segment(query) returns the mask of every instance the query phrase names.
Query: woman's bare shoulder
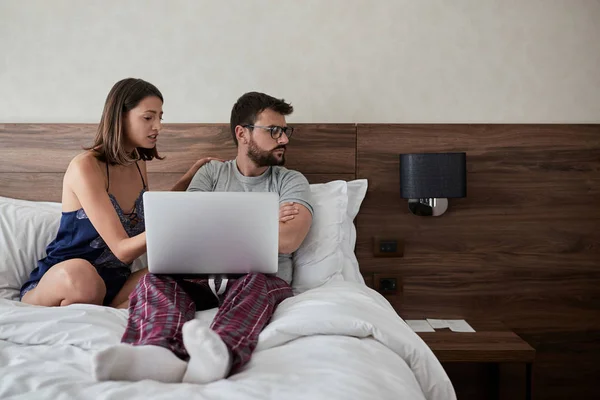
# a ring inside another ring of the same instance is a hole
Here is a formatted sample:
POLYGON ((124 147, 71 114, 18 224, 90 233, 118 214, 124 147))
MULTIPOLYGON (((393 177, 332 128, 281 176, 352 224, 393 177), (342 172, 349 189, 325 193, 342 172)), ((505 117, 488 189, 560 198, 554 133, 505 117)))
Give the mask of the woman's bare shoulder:
POLYGON ((72 159, 66 171, 65 178, 69 177, 78 178, 86 178, 103 176, 101 167, 105 164, 96 158, 92 151, 86 151, 79 154, 72 159))

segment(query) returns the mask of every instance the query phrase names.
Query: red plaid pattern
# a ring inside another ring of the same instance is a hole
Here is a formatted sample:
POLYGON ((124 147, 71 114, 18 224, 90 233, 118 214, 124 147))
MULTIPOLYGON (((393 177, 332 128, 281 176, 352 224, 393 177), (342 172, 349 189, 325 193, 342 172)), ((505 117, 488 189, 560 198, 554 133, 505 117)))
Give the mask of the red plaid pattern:
MULTIPOLYGON (((138 345, 155 345, 167 348, 183 360, 187 360, 189 356, 183 344, 182 327, 184 323, 194 318, 196 311, 213 308, 219 305, 215 296, 210 289, 206 279, 184 280, 161 275, 145 274, 130 296, 128 325, 122 338, 122 342, 138 345)), ((218 311, 210 328, 216 331, 232 353, 232 372, 249 361, 258 341, 259 334, 269 321, 275 309, 280 302, 293 295, 291 287, 280 278, 253 273, 236 280, 229 280, 218 311)))

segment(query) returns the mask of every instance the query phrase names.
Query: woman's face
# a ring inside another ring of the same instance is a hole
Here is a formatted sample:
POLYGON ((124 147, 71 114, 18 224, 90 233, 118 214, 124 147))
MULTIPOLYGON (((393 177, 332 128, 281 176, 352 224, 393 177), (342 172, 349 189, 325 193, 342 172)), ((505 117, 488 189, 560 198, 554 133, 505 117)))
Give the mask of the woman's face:
POLYGON ((162 108, 163 103, 157 96, 149 96, 140 101, 138 105, 126 113, 124 118, 125 128, 125 137, 127 142, 127 146, 132 150, 137 147, 151 149, 156 146, 158 134, 162 128, 162 117, 163 113, 162 108))

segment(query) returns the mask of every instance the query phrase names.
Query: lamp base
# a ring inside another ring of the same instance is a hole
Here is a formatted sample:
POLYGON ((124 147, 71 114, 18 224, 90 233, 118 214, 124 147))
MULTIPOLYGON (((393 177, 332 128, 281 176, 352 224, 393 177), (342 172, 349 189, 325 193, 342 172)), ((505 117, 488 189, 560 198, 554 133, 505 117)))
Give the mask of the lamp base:
POLYGON ((445 198, 423 198, 419 199, 408 199, 408 207, 412 214, 420 216, 439 216, 445 213, 448 207, 448 200, 445 198))

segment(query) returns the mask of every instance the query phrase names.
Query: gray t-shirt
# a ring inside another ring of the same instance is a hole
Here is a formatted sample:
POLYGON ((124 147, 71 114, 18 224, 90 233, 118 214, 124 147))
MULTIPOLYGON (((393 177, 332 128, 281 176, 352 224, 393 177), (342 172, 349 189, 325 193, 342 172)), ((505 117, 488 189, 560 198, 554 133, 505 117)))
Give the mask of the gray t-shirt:
MULTIPOLYGON (((293 202, 304 205, 313 215, 313 209, 310 203, 310 187, 308 181, 300 172, 277 166, 269 167, 262 175, 255 177, 248 177, 241 174, 237 167, 236 160, 232 160, 224 162, 211 161, 200 168, 193 178, 187 190, 192 191, 239 192, 274 192, 280 195, 279 203, 293 202)), ((279 254, 279 263, 277 276, 290 284, 293 276, 292 254, 279 254)))

